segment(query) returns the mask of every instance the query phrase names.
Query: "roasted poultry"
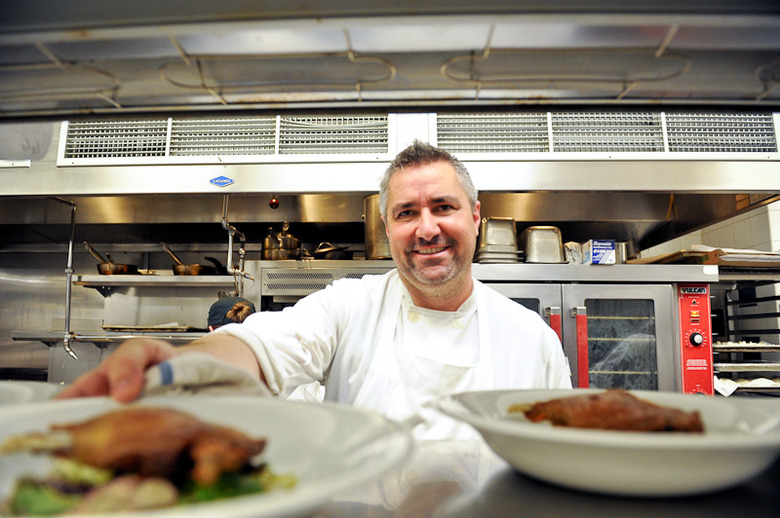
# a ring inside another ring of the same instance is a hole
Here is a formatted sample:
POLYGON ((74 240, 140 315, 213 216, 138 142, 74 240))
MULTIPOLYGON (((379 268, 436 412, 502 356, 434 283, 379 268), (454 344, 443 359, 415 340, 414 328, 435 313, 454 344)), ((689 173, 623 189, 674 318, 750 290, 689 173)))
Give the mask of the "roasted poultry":
POLYGON ((133 407, 112 412, 78 423, 51 426, 52 433, 17 436, 0 445, 0 453, 19 451, 46 451, 58 456, 72 458, 85 464, 118 472, 134 473, 143 477, 172 478, 189 473, 190 479, 202 485, 211 485, 225 472, 237 470, 263 451, 266 443, 265 439, 253 439, 235 430, 203 422, 186 413, 172 409, 155 407, 133 407))
POLYGON ((672 432, 688 432, 699 433, 703 432, 703 425, 698 412, 687 412, 677 409, 660 406, 638 398, 624 390, 609 390, 601 393, 579 395, 535 403, 529 408, 525 405, 513 405, 508 411, 513 412, 522 411, 528 419, 535 422, 548 421, 557 426, 628 431, 672 432))

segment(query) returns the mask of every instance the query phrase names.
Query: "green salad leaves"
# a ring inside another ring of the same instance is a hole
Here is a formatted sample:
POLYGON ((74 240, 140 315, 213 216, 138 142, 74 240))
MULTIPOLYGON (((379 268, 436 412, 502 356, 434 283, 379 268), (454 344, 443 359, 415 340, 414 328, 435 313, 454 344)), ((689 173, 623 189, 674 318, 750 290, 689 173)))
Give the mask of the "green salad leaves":
POLYGON ((217 500, 268 491, 279 488, 293 488, 297 481, 295 476, 275 474, 266 466, 234 472, 224 472, 215 483, 209 486, 201 485, 188 480, 177 485, 167 479, 155 477, 144 478, 131 474, 115 475, 107 470, 92 467, 74 460, 55 458, 51 474, 44 479, 26 478, 18 479, 13 493, 0 511, 7 516, 48 516, 69 513, 100 513, 149 509, 217 500))

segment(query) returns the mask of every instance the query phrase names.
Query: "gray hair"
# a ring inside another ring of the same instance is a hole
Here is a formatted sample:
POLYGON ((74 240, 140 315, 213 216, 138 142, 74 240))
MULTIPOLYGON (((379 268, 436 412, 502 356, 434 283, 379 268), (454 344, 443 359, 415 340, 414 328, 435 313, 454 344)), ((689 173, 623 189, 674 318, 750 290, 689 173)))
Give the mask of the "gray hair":
POLYGON ((380 214, 387 219, 388 188, 391 177, 396 172, 405 168, 419 166, 441 161, 450 164, 455 171, 457 180, 466 195, 473 211, 477 201, 478 192, 474 185, 466 168, 459 160, 446 151, 415 139, 411 145, 399 153, 384 173, 380 183, 380 214))

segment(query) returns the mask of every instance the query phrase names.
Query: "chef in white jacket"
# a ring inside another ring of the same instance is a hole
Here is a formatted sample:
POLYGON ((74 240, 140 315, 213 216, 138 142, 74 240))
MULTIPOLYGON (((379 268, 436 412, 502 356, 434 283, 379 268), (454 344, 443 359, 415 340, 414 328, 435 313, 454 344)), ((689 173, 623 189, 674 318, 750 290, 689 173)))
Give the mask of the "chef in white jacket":
POLYGON ((145 369, 175 356, 199 350, 244 368, 264 382, 273 394, 287 397, 298 387, 321 382, 326 399, 380 412, 394 419, 418 422, 415 433, 418 438, 444 438, 458 435, 456 424, 425 407, 425 403, 440 395, 461 391, 510 388, 571 388, 569 367, 556 334, 536 314, 473 279, 471 269, 481 217, 477 192, 464 166, 447 152, 418 141, 397 156, 383 177, 380 188, 380 209, 397 269, 379 276, 339 280, 280 312, 258 312, 239 324, 229 324, 188 345, 175 348, 159 340, 137 339, 126 342, 94 370, 81 376, 59 396, 68 397, 109 394, 122 402, 136 398, 143 388, 145 369))

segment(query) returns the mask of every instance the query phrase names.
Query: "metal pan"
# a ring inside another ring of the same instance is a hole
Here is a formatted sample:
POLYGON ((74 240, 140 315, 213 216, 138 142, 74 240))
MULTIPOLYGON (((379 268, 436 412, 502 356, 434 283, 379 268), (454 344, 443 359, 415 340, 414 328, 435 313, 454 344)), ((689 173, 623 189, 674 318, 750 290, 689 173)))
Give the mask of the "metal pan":
POLYGON ((227 269, 220 261, 213 257, 206 257, 207 260, 213 263, 213 266, 197 264, 184 264, 167 245, 164 241, 161 245, 165 251, 169 254, 176 263, 171 267, 175 275, 222 275, 227 274, 227 269))
POLYGON ((85 240, 84 245, 88 252, 99 261, 97 268, 100 275, 114 275, 139 274, 138 266, 134 265, 112 263, 114 262, 105 259, 92 247, 85 240))
POLYGON ((281 248, 267 248, 262 250, 262 260, 279 260, 298 259, 301 253, 301 249, 295 249, 293 250, 281 248))
POLYGON ((323 242, 318 245, 317 249, 314 250, 313 255, 315 259, 338 260, 351 260, 353 256, 353 251, 347 250, 348 246, 335 246, 328 242, 323 242))

